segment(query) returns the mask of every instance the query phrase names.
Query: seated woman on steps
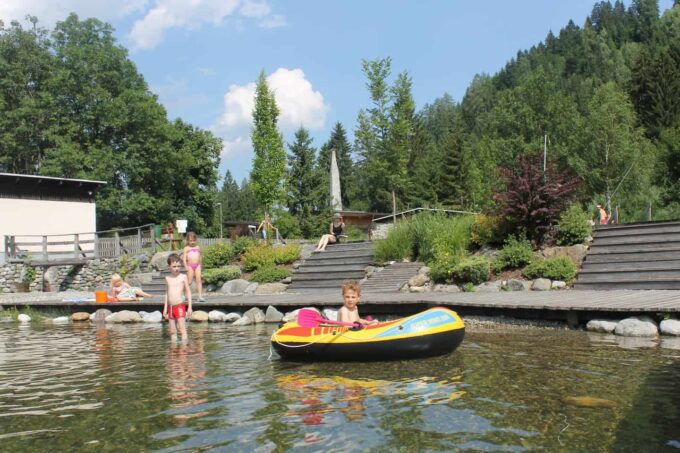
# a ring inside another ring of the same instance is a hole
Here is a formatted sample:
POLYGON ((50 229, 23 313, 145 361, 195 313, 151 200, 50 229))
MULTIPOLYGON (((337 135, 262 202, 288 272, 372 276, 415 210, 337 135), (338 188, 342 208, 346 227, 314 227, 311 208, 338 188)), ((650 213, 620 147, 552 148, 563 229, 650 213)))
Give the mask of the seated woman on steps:
POLYGON ((338 213, 333 214, 333 220, 330 226, 330 234, 324 234, 321 238, 315 250, 316 251, 324 251, 327 245, 337 243, 340 236, 344 235, 344 231, 345 225, 342 219, 342 216, 338 213))

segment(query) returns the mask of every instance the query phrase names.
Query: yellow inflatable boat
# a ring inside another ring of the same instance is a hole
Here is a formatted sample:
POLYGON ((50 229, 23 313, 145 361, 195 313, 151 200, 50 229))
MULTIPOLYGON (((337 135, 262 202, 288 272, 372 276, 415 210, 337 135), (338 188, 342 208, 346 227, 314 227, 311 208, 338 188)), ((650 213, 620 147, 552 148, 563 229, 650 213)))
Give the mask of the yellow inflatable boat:
POLYGON ((446 308, 436 307, 411 316, 362 328, 334 325, 338 323, 318 317, 318 321, 310 325, 306 322, 300 325, 297 321, 286 323, 272 335, 272 346, 282 358, 294 360, 358 361, 377 360, 393 360, 434 356, 448 353, 454 350, 463 340, 465 329, 463 321, 455 312, 446 308))

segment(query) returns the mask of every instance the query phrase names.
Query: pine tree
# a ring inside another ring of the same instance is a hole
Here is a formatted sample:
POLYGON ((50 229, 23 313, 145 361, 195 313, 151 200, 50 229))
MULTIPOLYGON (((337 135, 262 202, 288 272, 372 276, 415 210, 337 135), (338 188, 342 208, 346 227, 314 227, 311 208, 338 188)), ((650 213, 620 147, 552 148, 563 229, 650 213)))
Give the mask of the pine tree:
POLYGON ((315 164, 315 156, 316 150, 311 146, 312 141, 306 128, 300 127, 295 134, 295 142, 289 145, 290 153, 289 157, 288 184, 288 209, 290 214, 297 217, 302 235, 306 237, 311 237, 315 223, 313 216, 319 212, 321 208, 318 204, 318 196, 321 179, 315 164))
POLYGON ((282 136, 277 127, 279 112, 273 93, 269 88, 265 79, 264 70, 259 76, 256 88, 255 105, 253 112, 254 123, 251 136, 254 152, 253 167, 251 171, 251 188, 258 202, 263 208, 266 214, 270 212, 274 203, 282 200, 285 171, 286 157, 282 136))

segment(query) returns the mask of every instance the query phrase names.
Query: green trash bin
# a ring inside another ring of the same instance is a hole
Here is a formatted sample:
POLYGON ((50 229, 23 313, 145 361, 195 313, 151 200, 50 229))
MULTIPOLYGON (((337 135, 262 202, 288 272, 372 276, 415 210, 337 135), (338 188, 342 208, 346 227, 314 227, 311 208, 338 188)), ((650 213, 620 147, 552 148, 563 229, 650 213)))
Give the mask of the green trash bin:
POLYGON ((154 230, 155 238, 160 239, 162 235, 162 225, 156 224, 154 224, 154 230))

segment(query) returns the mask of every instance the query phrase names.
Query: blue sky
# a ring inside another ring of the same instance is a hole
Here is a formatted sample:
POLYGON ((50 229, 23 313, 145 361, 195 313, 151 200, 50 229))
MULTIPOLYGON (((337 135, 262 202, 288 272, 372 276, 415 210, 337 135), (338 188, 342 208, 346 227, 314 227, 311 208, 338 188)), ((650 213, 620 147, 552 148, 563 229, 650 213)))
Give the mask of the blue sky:
MULTIPOLYGON (((289 0, 62 0, 57 3, 44 0, 1 0, 0 19, 6 22, 32 14, 37 16, 43 26, 50 28, 70 12, 76 12, 81 18, 96 17, 113 25, 120 44, 130 50, 130 57, 167 110, 170 119, 179 118, 213 132, 224 140, 220 177, 228 168, 239 182, 249 174, 252 157, 249 134, 254 83, 260 71, 264 69, 281 109, 280 125, 286 143, 292 141, 294 131, 301 125, 309 129, 317 147, 326 141, 335 122, 340 121, 352 137, 359 109, 370 106, 360 60, 391 56, 394 75, 406 69, 412 77, 414 97, 419 108, 448 92, 458 102, 476 73, 493 74, 518 52, 542 41, 551 29, 555 34, 571 20, 581 27, 595 0, 522 0, 515 2, 493 0, 472 2, 459 0, 349 0, 337 1, 289 0)), ((659 0, 661 11, 672 6, 672 0, 659 0)))

